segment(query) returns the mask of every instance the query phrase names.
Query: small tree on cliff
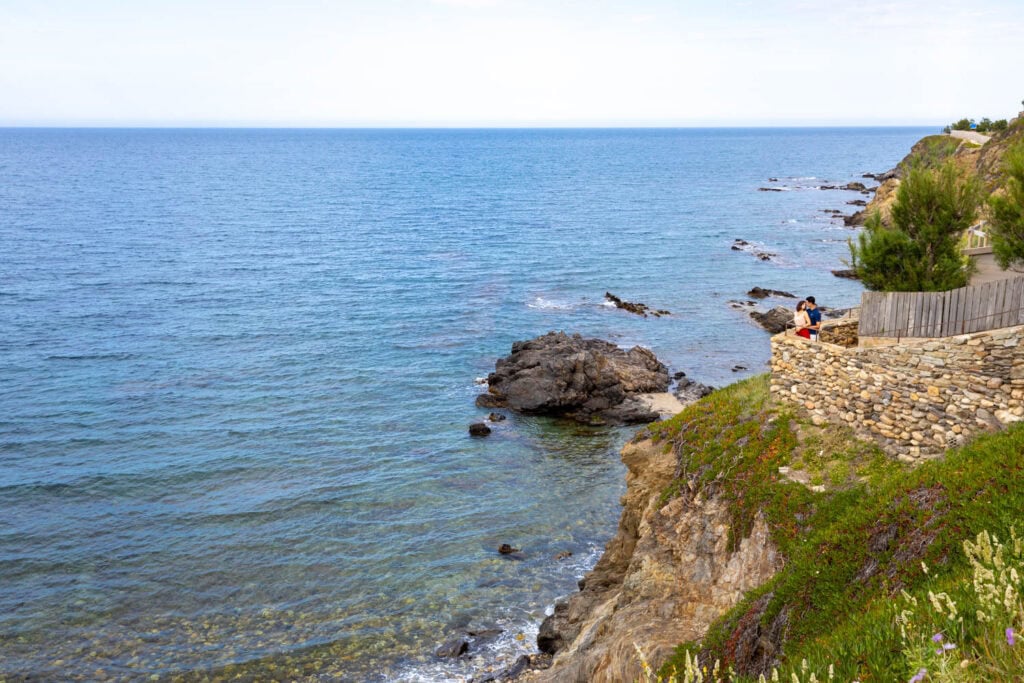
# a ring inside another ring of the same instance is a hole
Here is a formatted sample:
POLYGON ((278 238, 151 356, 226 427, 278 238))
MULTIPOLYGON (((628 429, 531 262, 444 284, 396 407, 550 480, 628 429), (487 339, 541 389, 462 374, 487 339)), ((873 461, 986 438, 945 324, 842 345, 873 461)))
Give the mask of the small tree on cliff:
POLYGON ((993 195, 988 199, 991 212, 990 221, 994 255, 1000 266, 1005 269, 1012 265, 1024 262, 1024 142, 1018 142, 1007 150, 1003 159, 1003 168, 1005 180, 1003 184, 1004 193, 993 195))
POLYGON ((889 291, 940 291, 965 286, 970 274, 970 261, 962 255, 959 246, 960 234, 972 224, 977 212, 980 190, 976 179, 960 180, 955 166, 948 162, 937 169, 927 169, 921 166, 913 167, 901 183, 891 211, 891 226, 884 225, 878 213, 870 218, 856 243, 850 242, 852 265, 865 286, 872 290, 889 291))

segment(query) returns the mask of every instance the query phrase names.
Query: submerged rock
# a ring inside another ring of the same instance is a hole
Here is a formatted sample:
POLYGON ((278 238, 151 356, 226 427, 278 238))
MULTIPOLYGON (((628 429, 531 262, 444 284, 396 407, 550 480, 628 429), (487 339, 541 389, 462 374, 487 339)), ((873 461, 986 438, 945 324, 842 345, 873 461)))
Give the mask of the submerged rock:
POLYGON ((469 642, 463 638, 457 637, 447 641, 437 648, 435 652, 435 656, 441 658, 458 658, 467 652, 469 648, 469 642))
POLYGON ((476 437, 484 437, 490 434, 492 430, 483 422, 477 422, 479 423, 474 423, 469 426, 469 435, 476 437))
POLYGON ((628 423, 655 421, 659 417, 636 398, 639 394, 667 391, 669 383, 668 369, 648 350, 636 346, 626 352, 610 342, 557 332, 551 332, 538 338, 513 343, 511 356, 497 360, 495 371, 488 376, 488 393, 477 397, 477 405, 484 407, 506 407, 523 413, 568 417, 583 422, 606 421, 628 423))

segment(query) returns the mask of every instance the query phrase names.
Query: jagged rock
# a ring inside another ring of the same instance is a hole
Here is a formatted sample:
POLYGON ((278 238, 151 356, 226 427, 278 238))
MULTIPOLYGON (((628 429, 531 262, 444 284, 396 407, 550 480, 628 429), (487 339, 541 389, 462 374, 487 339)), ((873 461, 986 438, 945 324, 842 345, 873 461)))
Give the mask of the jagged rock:
POLYGON ((642 303, 636 303, 625 301, 609 292, 605 292, 605 298, 616 306, 616 308, 622 309, 635 314, 640 315, 646 318, 649 314, 655 317, 660 317, 664 315, 670 315, 670 311, 662 309, 653 309, 642 303))
POLYGON ((506 681, 515 679, 528 670, 541 670, 551 667, 551 660, 549 656, 543 655, 520 655, 514 663, 505 669, 497 673, 488 675, 480 680, 480 683, 490 683, 500 681, 506 681))
POLYGON ((498 422, 506 420, 506 416, 502 414, 493 412, 488 415, 488 420, 491 422, 498 422))
POLYGON ((743 365, 734 365, 732 369, 731 368, 732 372, 739 372, 745 370, 747 370, 747 367, 743 365))
POLYGON ((554 556, 554 560, 563 560, 572 557, 573 553, 570 551, 561 551, 554 556))
POLYGON ((844 225, 848 227, 852 227, 864 225, 867 217, 867 211, 865 209, 848 216, 843 216, 844 225))
POLYGON ((837 270, 832 270, 831 272, 834 276, 842 278, 855 279, 859 279, 855 270, 851 269, 839 269, 837 270))
POLYGON ((506 555, 515 553, 520 552, 521 549, 512 546, 508 544, 501 544, 498 549, 498 552, 501 554, 506 555))
POLYGON ((488 376, 488 393, 478 397, 476 405, 488 407, 505 407, 525 413, 568 417, 583 422, 606 421, 617 422, 651 422, 659 417, 634 398, 639 394, 667 391, 669 383, 668 369, 647 349, 636 346, 627 352, 606 341, 552 332, 537 338, 513 343, 511 356, 497 360, 495 371, 488 376))
POLYGON ((767 192, 781 192, 785 191, 781 188, 765 187, 760 187, 759 186, 758 191, 767 192))
POLYGON ((460 636, 447 641, 437 648, 434 655, 440 658, 456 658, 461 656, 467 652, 469 648, 469 642, 460 636))
POLYGON ((845 203, 848 205, 863 207, 867 207, 867 201, 859 199, 850 200, 845 203))
POLYGON ((747 292, 748 295, 757 299, 763 299, 771 296, 789 298, 796 298, 794 294, 781 290, 767 289, 756 286, 747 292))
POLYGON ((537 642, 538 649, 543 653, 554 655, 565 645, 566 640, 563 634, 569 629, 568 616, 569 602, 561 601, 555 604, 552 614, 545 618, 538 631, 537 642))
POLYGON ((756 311, 751 311, 750 316, 767 331, 774 335, 784 331, 794 318, 794 311, 782 306, 778 306, 766 312, 756 311))
POLYGON ((684 378, 679 381, 673 393, 682 404, 688 405, 708 395, 714 391, 715 387, 697 382, 684 378))
POLYGON ((483 422, 477 422, 479 423, 474 423, 469 426, 469 435, 476 437, 484 437, 490 434, 492 430, 483 422))

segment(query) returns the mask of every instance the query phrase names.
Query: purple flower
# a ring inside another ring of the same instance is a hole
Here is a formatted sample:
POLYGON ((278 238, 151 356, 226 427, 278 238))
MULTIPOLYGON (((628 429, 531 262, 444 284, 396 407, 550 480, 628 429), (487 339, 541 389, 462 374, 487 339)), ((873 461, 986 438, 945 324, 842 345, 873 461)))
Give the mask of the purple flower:
POLYGON ((932 642, 938 643, 942 641, 943 637, 942 633, 935 633, 931 638, 932 642))
POLYGON ((1005 629, 1005 634, 1008 645, 1013 646, 1015 645, 1015 633, 1014 628, 1010 627, 1005 629))
POLYGON ((924 679, 928 671, 924 668, 921 668, 909 681, 908 683, 921 683, 924 679))

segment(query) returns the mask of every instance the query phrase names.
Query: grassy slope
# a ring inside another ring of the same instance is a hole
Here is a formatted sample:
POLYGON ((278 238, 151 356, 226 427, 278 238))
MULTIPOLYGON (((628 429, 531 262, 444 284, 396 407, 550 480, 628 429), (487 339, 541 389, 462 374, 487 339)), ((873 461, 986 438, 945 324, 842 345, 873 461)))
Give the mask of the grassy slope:
POLYGON ((669 421, 650 427, 654 437, 674 449, 680 459, 680 477, 662 495, 692 495, 699 489, 727 496, 734 509, 734 533, 742 539, 758 511, 769 519, 775 540, 786 559, 786 568, 714 625, 702 643, 684 644, 662 672, 681 666, 683 651, 700 652, 703 661, 719 659, 745 674, 756 674, 765 661, 778 662, 785 681, 805 657, 813 670, 823 672, 833 663, 837 680, 883 681, 908 680, 916 665, 905 657, 893 610, 902 589, 914 595, 947 589, 966 605, 961 629, 964 646, 986 627, 974 620, 969 592, 970 570, 962 549, 962 541, 985 529, 1004 537, 1024 508, 1024 427, 981 438, 939 460, 908 471, 834 427, 821 432, 785 414, 775 414, 767 405, 767 376, 759 376, 718 391, 669 421), (817 492, 779 476, 779 466, 818 468, 812 479, 827 484, 827 491, 817 492), (753 632, 776 641, 760 663, 752 662, 744 638, 753 632), (932 570, 926 575, 922 561, 932 570))

